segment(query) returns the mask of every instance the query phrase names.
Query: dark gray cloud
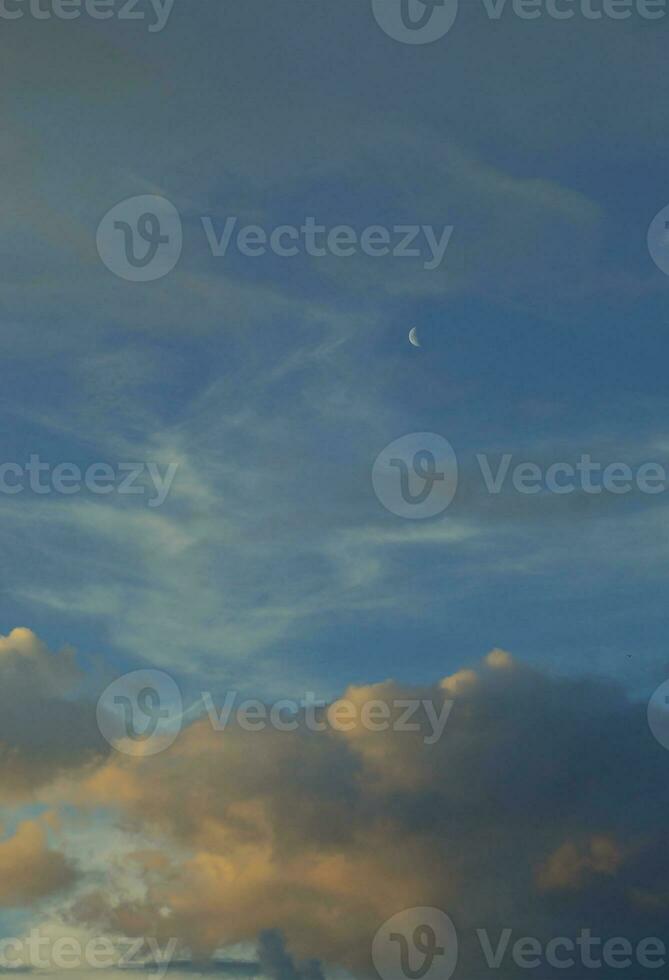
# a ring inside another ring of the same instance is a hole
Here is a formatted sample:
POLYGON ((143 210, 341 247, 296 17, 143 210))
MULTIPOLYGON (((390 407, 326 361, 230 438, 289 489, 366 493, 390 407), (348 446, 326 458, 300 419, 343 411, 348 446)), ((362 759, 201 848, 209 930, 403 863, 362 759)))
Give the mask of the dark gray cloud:
MULTIPOLYGON (((632 942, 665 932, 669 895, 666 888, 666 753, 647 728, 644 705, 630 700, 620 686, 600 679, 556 677, 518 663, 496 650, 475 671, 464 670, 427 689, 407 689, 392 683, 350 688, 343 696, 359 707, 371 701, 429 697, 438 706, 455 702, 442 737, 432 746, 424 740, 430 729, 424 718, 420 732, 372 731, 358 724, 350 731, 248 732, 235 727, 216 733, 206 720, 193 724, 169 750, 148 760, 117 759, 101 769, 88 786, 87 799, 109 804, 123 799, 126 817, 163 844, 168 869, 147 878, 147 901, 100 905, 95 915, 108 926, 166 937, 176 934, 198 951, 263 935, 260 960, 277 980, 311 976, 317 966, 295 966, 309 958, 371 976, 370 942, 383 920, 409 906, 437 906, 450 913, 461 936, 461 974, 464 978, 483 967, 475 929, 488 929, 494 943, 503 929, 545 940, 587 929, 605 938, 620 935, 632 942)), ((505 960, 498 975, 515 976, 519 968, 505 960)))
POLYGON ((28 800, 35 797, 48 784, 89 764, 98 763, 108 755, 109 747, 100 734, 95 717, 95 702, 83 692, 83 676, 76 664, 74 651, 68 647, 54 654, 29 629, 17 628, 5 637, 0 637, 0 798, 7 800, 28 800))

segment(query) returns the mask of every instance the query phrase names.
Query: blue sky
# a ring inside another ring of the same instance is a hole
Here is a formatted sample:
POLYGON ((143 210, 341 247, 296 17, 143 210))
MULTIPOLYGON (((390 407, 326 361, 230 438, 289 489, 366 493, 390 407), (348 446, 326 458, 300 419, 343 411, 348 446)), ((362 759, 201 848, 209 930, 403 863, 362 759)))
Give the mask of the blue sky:
MULTIPOLYGON (((27 628, 45 645, 31 662, 60 664, 64 647, 76 650, 79 688, 89 700, 124 672, 151 667, 176 677, 189 705, 206 689, 220 698, 231 688, 266 699, 310 691, 334 699, 347 688, 393 680, 407 688, 433 685, 501 647, 526 669, 564 684, 616 685, 638 704, 666 678, 667 495, 486 494, 476 454, 548 465, 589 454, 603 463, 669 463, 666 372, 669 281, 650 256, 645 237, 652 218, 669 203, 665 82, 667 20, 522 20, 509 10, 495 22, 477 0, 462 0, 453 29, 432 44, 404 45, 381 31, 368 2, 177 0, 164 30, 151 34, 142 20, 14 20, 3 25, 3 183, 0 220, 2 462, 25 464, 35 454, 51 465, 144 461, 179 468, 163 506, 148 508, 146 495, 0 495, 3 566, 0 635, 27 628), (454 227, 440 268, 402 257, 212 256, 201 223, 205 216, 220 230, 229 216, 270 229, 315 218, 325 225, 454 227), (460 463, 457 495, 446 511, 425 521, 405 520, 381 506, 372 486, 373 461, 390 442, 416 431, 437 433, 451 442, 460 463), (95 250, 97 225, 115 204, 146 193, 171 200, 183 224, 183 250, 176 268, 156 282, 132 283, 112 274, 95 250), (407 341, 415 325, 422 347, 407 341)), ((4 832, 58 810, 70 851, 79 826, 80 791, 64 802, 52 789, 2 800, 4 832)), ((96 842, 114 822, 104 793, 87 832, 96 842)), ((7 905, 6 930, 29 913, 7 905)), ((92 881, 104 872, 82 860, 92 881)))

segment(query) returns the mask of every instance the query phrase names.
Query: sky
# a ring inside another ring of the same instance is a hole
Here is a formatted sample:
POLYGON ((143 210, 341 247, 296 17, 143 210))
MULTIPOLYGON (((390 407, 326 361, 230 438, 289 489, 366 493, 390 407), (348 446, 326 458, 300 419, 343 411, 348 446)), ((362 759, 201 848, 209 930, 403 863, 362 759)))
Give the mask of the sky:
MULTIPOLYGON (((549 940, 588 928, 601 936, 669 938, 665 816, 669 729, 657 690, 667 681, 666 591, 669 436, 666 374, 669 265, 665 66, 669 19, 662 0, 446 1, 442 7, 404 0, 414 27, 402 23, 400 0, 106 1, 6 0, 1 5, 0 247, 0 546, 0 937, 22 944, 14 967, 55 976, 115 977, 123 966, 39 966, 25 944, 34 929, 55 940, 180 943, 166 968, 176 977, 220 972, 278 980, 409 980, 397 940, 374 939, 395 915, 420 956, 407 909, 438 909, 452 920, 460 944, 454 980, 536 975, 508 955, 498 969, 485 964, 476 929, 549 940), (221 723, 227 697, 276 708, 280 723, 252 726, 235 710, 221 723), (309 715, 310 698, 352 711, 351 727, 333 724, 332 708, 309 715), (396 722, 399 701, 417 704, 418 730, 396 722), (374 726, 367 712, 387 704, 393 724, 374 726), (294 701, 298 728, 282 729, 294 701)), ((128 980, 152 972, 145 961, 124 969, 128 980)), ((604 964, 599 977, 633 971, 604 964)))

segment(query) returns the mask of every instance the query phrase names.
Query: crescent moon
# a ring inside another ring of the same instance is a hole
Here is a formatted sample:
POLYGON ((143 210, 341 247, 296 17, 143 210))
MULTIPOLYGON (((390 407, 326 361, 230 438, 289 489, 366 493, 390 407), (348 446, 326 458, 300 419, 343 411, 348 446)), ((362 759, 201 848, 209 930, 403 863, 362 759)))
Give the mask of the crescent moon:
POLYGON ((415 347, 422 347, 418 339, 417 332, 417 327, 412 327, 409 333, 409 340, 411 344, 415 347))

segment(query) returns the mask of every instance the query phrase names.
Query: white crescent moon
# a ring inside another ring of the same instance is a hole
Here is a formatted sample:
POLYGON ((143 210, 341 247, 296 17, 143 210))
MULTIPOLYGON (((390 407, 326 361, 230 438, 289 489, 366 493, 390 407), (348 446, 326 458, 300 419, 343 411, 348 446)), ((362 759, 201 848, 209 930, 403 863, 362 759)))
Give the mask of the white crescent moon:
POLYGON ((412 327, 409 333, 409 340, 412 345, 416 347, 420 347, 421 345, 418 339, 416 327, 412 327))

